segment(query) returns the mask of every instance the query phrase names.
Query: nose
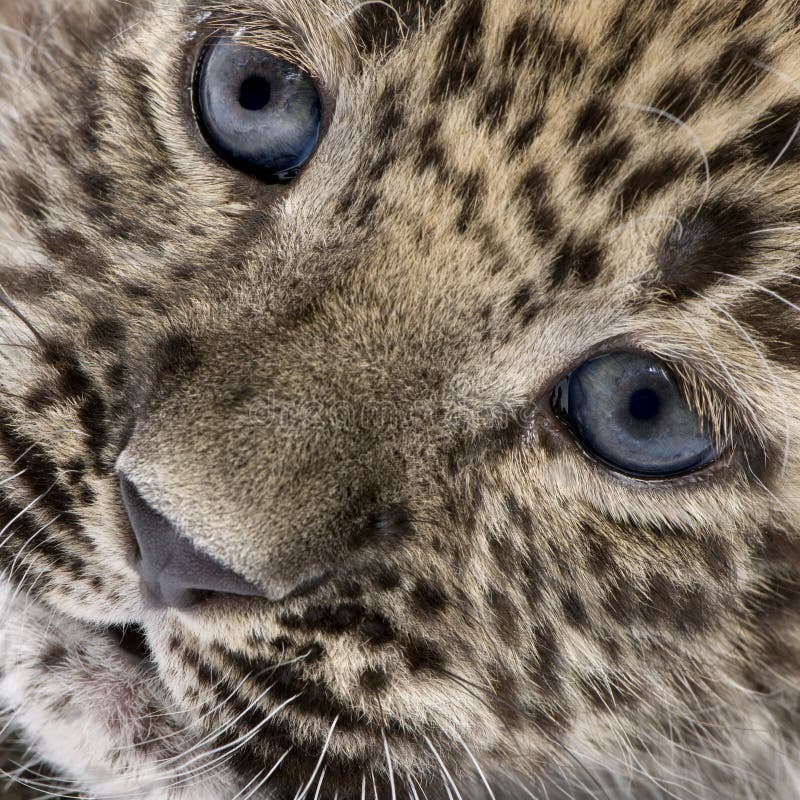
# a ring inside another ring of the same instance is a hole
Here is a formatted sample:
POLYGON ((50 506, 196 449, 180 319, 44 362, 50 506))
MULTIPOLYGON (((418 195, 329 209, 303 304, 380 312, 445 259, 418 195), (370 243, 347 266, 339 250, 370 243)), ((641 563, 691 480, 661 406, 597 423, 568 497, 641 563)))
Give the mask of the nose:
POLYGON ((164 516, 147 502, 136 487, 128 478, 120 476, 122 498, 139 547, 138 569, 145 585, 158 602, 168 607, 185 609, 196 604, 212 593, 278 599, 223 564, 211 555, 201 551, 164 516))

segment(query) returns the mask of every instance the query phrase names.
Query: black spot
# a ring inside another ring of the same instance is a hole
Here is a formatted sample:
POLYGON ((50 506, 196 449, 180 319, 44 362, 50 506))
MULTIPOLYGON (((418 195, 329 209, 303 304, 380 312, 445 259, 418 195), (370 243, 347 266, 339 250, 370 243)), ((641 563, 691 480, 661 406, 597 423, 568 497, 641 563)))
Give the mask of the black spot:
POLYGON ((49 406, 55 405, 62 399, 53 386, 49 384, 35 386, 28 391, 25 396, 25 401, 29 410, 35 413, 39 413, 49 406))
POLYGON ((559 225, 558 214, 552 204, 551 199, 552 190, 550 177, 544 168, 539 166, 533 166, 527 170, 520 180, 517 190, 520 201, 524 202, 527 215, 527 227, 536 237, 550 239, 557 233, 559 225))
POLYGON ((718 580, 726 581, 733 577, 734 571, 734 563, 732 558, 730 545, 720 536, 708 535, 700 539, 699 546, 702 557, 710 575, 718 580))
POLYGON ((418 612, 427 615, 434 614, 444 609, 448 602, 448 595, 442 587, 420 578, 416 583, 411 594, 411 598, 414 605, 418 612))
POLYGON ((382 537, 405 538, 413 536, 415 531, 411 515, 405 506, 397 504, 381 512, 370 521, 370 528, 374 535, 382 537))
POLYGON ((760 227, 754 212, 745 200, 720 199, 708 201, 699 211, 687 212, 680 226, 676 226, 661 242, 656 253, 656 262, 660 270, 660 284, 678 301, 695 296, 721 280, 723 275, 737 275, 746 271, 757 254, 757 238, 753 232, 760 227))
POLYGON ((0 411, 0 447, 8 459, 19 467, 24 467, 26 472, 17 479, 17 485, 26 486, 33 498, 41 496, 40 505, 49 507, 63 516, 60 522, 72 528, 75 533, 82 532, 82 528, 72 514, 72 502, 68 493, 60 483, 58 467, 39 445, 18 432, 11 417, 0 411))
POLYGON ((40 662, 47 669, 57 669, 64 666, 68 659, 68 653, 66 648, 60 643, 50 643, 47 647, 41 657, 40 662))
POLYGON ((535 612, 542 596, 542 589, 546 579, 541 563, 537 555, 530 550, 520 561, 520 567, 524 581, 523 591, 526 600, 531 610, 535 612))
POLYGON ((401 580, 398 570, 393 567, 382 567, 375 572, 373 579, 375 585, 380 589, 384 591, 393 591, 399 587, 401 580))
POLYGON ((392 137, 403 127, 405 119, 402 97, 400 91, 396 85, 388 83, 381 91, 376 104, 377 118, 374 124, 374 130, 378 142, 383 143, 392 137))
POLYGON ((459 193, 462 203, 462 207, 460 212, 456 221, 456 227, 459 233, 465 233, 468 228, 475 218, 480 209, 480 190, 483 184, 483 177, 479 171, 475 170, 467 175, 461 183, 459 189, 459 193))
POLYGON ((647 15, 630 13, 630 8, 623 3, 609 25, 607 51, 612 54, 610 61, 604 66, 599 77, 602 82, 607 82, 612 85, 622 83, 636 67, 648 48, 651 42, 664 27, 678 2, 672 0, 658 4, 655 8, 649 9, 647 15))
MULTIPOLYGON (((707 93, 712 88, 704 78, 697 78, 678 72, 668 79, 657 93, 650 105, 679 119, 684 121, 700 108, 707 93)), ((666 124, 675 124, 664 116, 655 116, 654 120, 666 124)))
POLYGON ((93 347, 113 349, 119 346, 125 337, 125 332, 124 327, 118 317, 110 316, 103 316, 94 320, 90 326, 87 335, 88 342, 93 347))
POLYGON ((443 175, 448 175, 447 157, 439 137, 440 125, 438 119, 428 119, 421 128, 418 137, 418 155, 416 161, 416 168, 419 174, 430 168, 443 175))
POLYGON ((526 53, 530 32, 529 21, 526 15, 522 15, 517 18, 504 39, 501 52, 501 58, 513 71, 519 68, 526 53))
POLYGON ((457 94, 464 91, 474 82, 480 67, 478 50, 483 26, 484 0, 462 0, 453 16, 442 40, 440 50, 438 74, 431 88, 431 97, 436 101, 443 99, 448 93, 457 94))
POLYGON ((92 487, 85 483, 81 485, 78 497, 83 504, 87 506, 91 505, 97 500, 97 493, 92 487))
POLYGON ((579 180, 584 190, 588 192, 600 189, 617 174, 625 162, 631 151, 632 147, 630 139, 622 134, 613 137, 608 141, 591 149, 581 160, 579 168, 579 180))
POLYGON ((649 579, 646 594, 642 600, 640 608, 643 619, 650 625, 667 624, 685 633, 690 633, 705 627, 710 618, 707 613, 707 599, 702 589, 697 586, 686 586, 676 583, 663 573, 656 573, 649 579))
POLYGON ((732 24, 732 28, 735 30, 744 26, 760 11, 765 8, 763 0, 747 0, 743 4, 732 24))
POLYGON ((605 130, 611 118, 611 109, 607 100, 598 96, 591 96, 580 108, 574 125, 569 137, 573 143, 577 143, 581 138, 594 138, 605 130))
POLYGON ((529 22, 530 32, 527 39, 528 45, 527 55, 539 69, 537 77, 541 85, 542 94, 546 96, 551 91, 551 87, 557 79, 575 80, 582 72, 586 59, 585 54, 572 38, 557 34, 549 22, 543 15, 529 22))
MULTIPOLYGON (((708 163, 709 169, 712 175, 723 174, 738 164, 744 163, 750 159, 750 152, 745 142, 740 138, 736 138, 731 140, 724 142, 708 153, 708 163)), ((705 179, 705 173, 704 168, 701 164, 700 173, 703 179, 705 179)))
POLYGON ((374 646, 382 646, 394 640, 395 634, 390 621, 383 615, 379 613, 371 613, 364 621, 361 626, 361 630, 368 643, 374 646))
POLYGON ((558 250, 550 268, 550 282, 552 287, 556 288, 564 283, 569 277, 574 276, 580 283, 585 284, 589 283, 598 277, 602 269, 603 263, 603 253, 598 242, 583 240, 577 240, 571 233, 565 242, 558 250))
POLYGON ((10 177, 10 193, 19 211, 28 218, 39 223, 45 219, 48 202, 44 190, 27 174, 20 172, 14 172, 10 177))
POLYGON ((413 0, 398 0, 389 7, 382 5, 361 7, 355 17, 355 27, 354 32, 365 53, 378 51, 385 52, 412 37, 424 26, 428 25, 444 4, 444 0, 428 0, 423 4, 413 0))
POLYGON ((440 672, 446 663, 446 658, 440 649, 434 644, 421 639, 415 638, 404 644, 403 651, 405 658, 410 670, 414 673, 422 671, 433 672, 440 672))
POLYGON ((185 333, 173 333, 165 337, 153 348, 154 378, 157 384, 170 379, 177 375, 186 376, 200 367, 201 358, 198 350, 190 336, 185 333))
POLYGON ((511 156, 517 155, 527 150, 541 130, 544 122, 543 116, 539 113, 533 113, 531 116, 519 123, 508 137, 508 148, 511 156))
POLYGON ((504 506, 509 519, 523 534, 530 534, 534 529, 535 525, 533 515, 531 509, 527 506, 521 504, 515 495, 511 493, 507 493, 503 499, 504 506))
POLYGON ((772 106, 763 114, 751 128, 751 132, 747 137, 747 141, 754 156, 768 166, 779 159, 779 163, 794 162, 800 155, 800 103, 795 99, 782 102, 772 106))
POLYGON ((587 612, 583 602, 575 590, 571 589, 565 589, 561 596, 561 604, 568 621, 575 627, 583 627, 587 626, 589 621, 587 612))
POLYGON ((589 553, 588 563, 590 568, 594 574, 602 577, 612 569, 614 564, 610 542, 604 537, 598 534, 588 526, 584 526, 584 536, 587 542, 589 553))
POLYGON ((513 80, 501 79, 485 92, 478 104, 475 121, 477 125, 485 124, 492 131, 498 128, 504 120, 506 112, 513 97, 516 84, 513 80))
POLYGON ((619 191, 620 205, 623 213, 629 213, 648 200, 658 192, 662 191, 684 177, 691 164, 691 160, 684 156, 668 155, 647 162, 635 168, 623 182, 619 191))
POLYGON ((523 312, 528 308, 532 301, 534 296, 533 284, 529 282, 525 282, 518 287, 512 296, 510 304, 510 310, 513 315, 517 315, 523 312))
POLYGON ((365 693, 376 694, 383 692, 389 685, 389 678, 385 671, 379 667, 373 667, 363 671, 359 680, 359 684, 361 688, 365 693))
POLYGON ((755 62, 762 62, 767 58, 765 44, 760 41, 732 41, 727 45, 716 59, 708 71, 708 81, 713 86, 723 86, 731 97, 739 99, 752 90, 769 74, 755 62))
POLYGON ((75 230, 46 228, 37 232, 37 237, 42 246, 50 257, 79 272, 86 277, 95 278, 102 276, 110 267, 108 263, 83 234, 75 230))
POLYGON ((79 178, 81 187, 88 198, 98 203, 106 203, 113 199, 113 184, 111 178, 105 173, 93 171, 88 171, 80 174, 79 178))
POLYGON ((520 619, 519 611, 506 594, 499 590, 491 589, 488 598, 493 614, 494 621, 501 638, 506 642, 513 642, 518 638, 519 632, 519 628, 518 624, 520 619))

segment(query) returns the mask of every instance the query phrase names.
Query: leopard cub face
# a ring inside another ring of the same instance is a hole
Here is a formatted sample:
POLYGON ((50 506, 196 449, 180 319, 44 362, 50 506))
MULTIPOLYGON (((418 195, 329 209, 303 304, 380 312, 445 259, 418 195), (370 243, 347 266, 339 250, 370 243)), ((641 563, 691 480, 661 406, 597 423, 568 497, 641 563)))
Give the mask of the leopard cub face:
POLYGON ((32 787, 90 797, 168 800, 544 797, 795 797, 800 666, 800 327, 800 13, 792 0, 537 0, 237 0, 76 0, 1 0, 0 5, 0 340, 0 552, 3 604, 0 693, 14 729, 53 778, 26 777, 32 787))

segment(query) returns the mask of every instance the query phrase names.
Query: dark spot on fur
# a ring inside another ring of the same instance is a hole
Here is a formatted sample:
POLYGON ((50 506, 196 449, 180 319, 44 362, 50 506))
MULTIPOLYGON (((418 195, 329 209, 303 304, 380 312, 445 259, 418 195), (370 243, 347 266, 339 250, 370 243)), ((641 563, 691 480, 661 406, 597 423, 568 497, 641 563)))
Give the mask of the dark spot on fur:
POLYGON ((678 300, 694 297, 722 279, 723 275, 737 275, 746 271, 757 251, 757 239, 753 233, 760 225, 752 209, 744 202, 720 199, 707 202, 699 211, 688 211, 682 227, 676 226, 662 241, 656 253, 656 261, 660 269, 662 286, 678 300))
POLYGON ((558 214, 551 202, 551 183, 549 175, 543 167, 533 166, 526 171, 520 180, 517 190, 518 198, 523 202, 527 217, 527 227, 538 238, 550 239, 557 233, 559 223, 558 214))
POLYGON ((500 635, 503 641, 508 642, 514 642, 517 638, 519 634, 519 613, 516 607, 505 593, 497 589, 491 589, 489 593, 489 604, 492 610, 495 624, 500 635))
POLYGON ((66 647, 59 643, 52 643, 48 645, 41 658, 41 663, 47 670, 53 670, 65 666, 68 659, 68 653, 66 647))
POLYGON ((418 136, 418 155, 416 161, 416 169, 421 173, 430 168, 442 174, 447 173, 447 158, 439 137, 440 124, 437 119, 430 119, 423 124, 418 136))
POLYGON ((365 669, 361 675, 359 681, 360 688, 366 693, 373 694, 378 694, 386 690, 390 683, 389 677, 383 669, 379 667, 365 669))
POLYGON ((438 74, 431 88, 431 98, 436 101, 442 100, 448 93, 457 94, 467 89, 474 81, 480 66, 478 49, 483 27, 484 0, 463 0, 457 6, 441 43, 438 74))
MULTIPOLYGON (((800 362, 800 328, 797 324, 797 312, 776 297, 765 292, 754 291, 747 294, 729 310, 741 325, 742 323, 754 331, 759 341, 759 345, 773 359, 795 370, 800 362)), ((796 282, 788 280, 784 283, 767 284, 765 288, 795 305, 800 305, 800 287, 796 282)))
POLYGON ((558 250, 550 268, 550 282, 553 289, 561 286, 570 276, 574 276, 580 283, 586 284, 596 279, 602 270, 603 256, 599 243, 587 240, 579 240, 571 233, 565 242, 558 250))
POLYGON ((364 621, 361 626, 362 633, 370 645, 377 646, 382 646, 394 640, 395 634, 390 621, 383 615, 379 613, 371 613, 364 621))
POLYGON ((462 207, 456 221, 456 229, 462 234, 466 232, 470 225, 474 220, 480 209, 480 191, 484 182, 483 177, 479 171, 476 170, 469 173, 461 182, 458 193, 462 203, 462 207))
POLYGON ((79 179, 82 188, 87 197, 96 202, 105 203, 112 200, 113 188, 113 184, 111 178, 105 173, 94 171, 88 171, 80 174, 79 179))
POLYGON ((477 125, 485 124, 491 132, 501 125, 514 94, 516 84, 512 80, 502 79, 486 90, 479 102, 475 121, 477 125))
POLYGON ((617 135, 606 142, 591 149, 581 160, 579 168, 579 180, 584 190, 588 192, 602 189, 604 185, 616 175, 629 156, 632 146, 629 138, 623 135, 617 135))
POLYGON ((437 613, 444 609, 448 602, 448 597, 446 591, 440 586, 434 583, 422 579, 418 579, 415 584, 411 594, 412 601, 417 611, 421 614, 426 616, 437 613))
POLYGON ((37 232, 37 236, 45 251, 50 257, 79 272, 86 277, 95 278, 102 276, 110 266, 84 235, 75 230, 45 228, 37 232))
POLYGON ((753 155, 768 166, 780 158, 780 163, 792 162, 800 156, 800 103, 795 99, 773 105, 758 119, 751 129, 752 133, 746 138, 753 155))
POLYGON ((446 659, 439 647, 432 643, 419 638, 415 638, 404 644, 403 650, 406 661, 412 673, 417 673, 422 671, 433 672, 440 672, 446 663, 446 659))
POLYGON ((570 134, 570 138, 573 143, 577 143, 582 138, 590 139, 595 137, 604 131, 611 118, 611 110, 607 100, 598 96, 591 96, 580 108, 573 128, 570 134))
POLYGON ((589 621, 587 612, 583 602, 575 590, 571 589, 566 589, 561 596, 561 604, 568 621, 575 627, 583 627, 587 626, 589 621))
POLYGON ((614 565, 610 542, 605 538, 587 526, 584 526, 584 534, 589 550, 589 567, 595 575, 602 576, 606 574, 614 565))
POLYGON ((125 336, 124 326, 118 317, 110 316, 102 316, 93 320, 89 328, 87 335, 89 343, 92 347, 114 349, 124 340, 125 336))
POLYGON ((531 145, 541 130, 544 121, 541 113, 535 112, 526 119, 519 123, 509 136, 508 141, 508 147, 511 156, 515 156, 527 150, 531 145))
POLYGON ((157 385, 164 381, 171 380, 175 375, 187 376, 199 368, 201 361, 200 353, 191 337, 184 333, 174 333, 164 337, 152 351, 155 366, 154 371, 154 379, 157 385))
POLYGON ((375 572, 373 579, 376 586, 383 591, 389 592, 395 590, 400 586, 401 580, 400 575, 397 569, 393 567, 382 567, 375 572))
POLYGON ((511 28, 504 38, 501 53, 501 58, 513 71, 519 68, 527 51, 528 40, 530 35, 529 21, 527 15, 520 15, 514 22, 511 28))
POLYGON ((13 172, 10 178, 10 193, 19 211, 26 217, 35 222, 42 222, 45 218, 48 204, 45 192, 31 177, 21 172, 13 172))
POLYGON ((659 157, 636 167, 624 180, 619 190, 620 206, 625 214, 634 211, 637 207, 685 176, 691 165, 691 160, 684 156, 671 155, 659 157))

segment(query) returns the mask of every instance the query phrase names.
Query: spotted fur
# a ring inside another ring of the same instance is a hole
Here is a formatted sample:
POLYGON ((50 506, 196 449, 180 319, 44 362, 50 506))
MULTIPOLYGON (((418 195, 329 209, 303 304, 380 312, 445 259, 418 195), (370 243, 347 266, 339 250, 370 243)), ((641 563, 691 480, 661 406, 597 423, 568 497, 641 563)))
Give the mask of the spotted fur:
POLYGON ((0 690, 14 726, 67 790, 91 797, 216 800, 244 797, 479 797, 491 786, 497 797, 799 798, 800 581, 800 6, 793 0, 462 0, 357 4, 351 0, 2 0, 0 110, 1 263, 0 542, 6 600, 0 690), (570 368, 611 345, 646 350, 672 363, 693 402, 709 416, 724 455, 703 472, 655 483, 620 477, 585 455, 549 411, 549 392, 570 368), (314 76, 324 99, 324 136, 312 160, 291 185, 267 186, 222 164, 197 133, 189 92, 193 64, 207 35, 238 29, 244 39, 298 64, 314 76), (116 473, 121 467, 204 548, 255 582, 266 572, 292 581, 313 566, 328 580, 286 601, 220 600, 185 612, 154 608, 142 595, 116 473), (146 632, 153 662, 134 662, 108 637, 108 626, 138 626, 146 632))

